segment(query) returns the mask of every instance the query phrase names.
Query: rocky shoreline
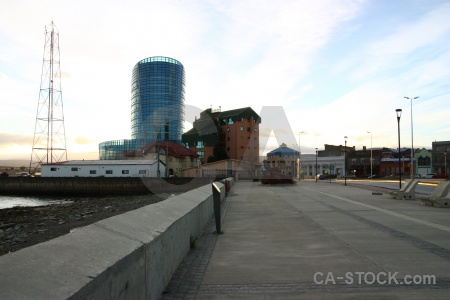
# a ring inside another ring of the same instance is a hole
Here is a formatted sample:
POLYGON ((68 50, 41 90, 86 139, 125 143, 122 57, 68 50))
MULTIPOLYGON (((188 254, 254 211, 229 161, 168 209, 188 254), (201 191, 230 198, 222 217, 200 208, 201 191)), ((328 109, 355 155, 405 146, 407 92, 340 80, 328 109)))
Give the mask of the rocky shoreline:
POLYGON ((119 214, 161 201, 169 197, 170 195, 143 195, 139 196, 130 196, 75 198, 70 201, 63 204, 58 204, 46 206, 24 207, 16 207, 4 209, 0 209, 0 256, 12 252, 46 241, 71 232, 76 229, 119 214))

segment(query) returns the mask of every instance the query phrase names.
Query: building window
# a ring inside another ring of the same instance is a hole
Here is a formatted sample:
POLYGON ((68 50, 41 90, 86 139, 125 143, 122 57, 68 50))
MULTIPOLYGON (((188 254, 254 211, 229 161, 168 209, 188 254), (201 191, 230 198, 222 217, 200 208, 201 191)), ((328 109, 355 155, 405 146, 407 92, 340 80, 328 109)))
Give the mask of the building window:
POLYGON ((241 125, 240 130, 243 131, 244 129, 243 125, 242 127, 241 125))
POLYGON ((228 123, 229 124, 231 125, 235 123, 233 121, 232 118, 229 118, 228 123))
POLYGON ((227 147, 227 151, 230 151, 230 147, 227 147))
POLYGON ((227 141, 230 141, 230 137, 227 137, 227 141))
POLYGON ((139 170, 139 174, 146 174, 146 170, 139 170))
POLYGON ((97 173, 96 170, 90 170, 90 174, 96 174, 97 173))
POLYGON ((113 171, 111 170, 106 170, 105 173, 108 174, 113 174, 113 171))
POLYGON ((204 148, 204 144, 203 141, 198 141, 196 147, 197 148, 204 148))
POLYGON ((122 174, 129 174, 129 170, 122 170, 122 174))
POLYGON ((71 171, 78 171, 78 168, 77 167, 73 167, 72 166, 71 171))
POLYGON ((55 167, 53 167, 49 170, 53 171, 57 171, 57 168, 55 167))
POLYGON ((202 151, 197 151, 197 156, 198 154, 200 158, 204 158, 204 152, 202 151))
POLYGON ((257 128, 254 128, 254 132, 257 132, 257 128))
POLYGON ((227 127, 226 131, 229 132, 230 131, 230 127, 227 127))

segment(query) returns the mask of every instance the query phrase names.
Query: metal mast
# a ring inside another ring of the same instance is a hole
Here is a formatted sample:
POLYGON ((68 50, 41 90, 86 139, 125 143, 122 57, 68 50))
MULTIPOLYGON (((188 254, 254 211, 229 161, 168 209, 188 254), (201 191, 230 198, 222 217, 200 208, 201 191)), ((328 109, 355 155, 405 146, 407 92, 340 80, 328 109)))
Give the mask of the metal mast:
POLYGON ((52 163, 67 160, 63 107, 61 84, 60 57, 59 42, 59 34, 52 20, 50 25, 45 28, 45 42, 40 88, 36 118, 33 144, 30 165, 30 173, 33 174, 44 163, 52 163))

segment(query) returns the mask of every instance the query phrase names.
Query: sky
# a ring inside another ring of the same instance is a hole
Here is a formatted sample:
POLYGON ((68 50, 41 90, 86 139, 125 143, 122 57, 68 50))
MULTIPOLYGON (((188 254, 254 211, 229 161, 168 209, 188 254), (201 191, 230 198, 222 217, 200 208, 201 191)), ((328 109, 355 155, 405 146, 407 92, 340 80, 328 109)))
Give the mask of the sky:
MULTIPOLYGON (((283 142, 305 154, 324 149, 324 144, 343 145, 347 135, 347 146, 364 147, 398 147, 398 125, 395 109, 403 109, 400 124, 401 147, 411 147, 411 104, 413 119, 414 147, 431 149, 432 141, 450 141, 450 2, 429 0, 282 0, 278 1, 152 0, 136 1, 97 0, 59 1, 2 0, 0 12, 0 159, 29 159, 31 154, 39 95, 44 48, 45 28, 53 21, 59 32, 61 79, 65 131, 68 159, 98 159, 98 144, 103 141, 131 138, 131 75, 134 65, 142 59, 154 56, 167 56, 180 61, 185 68, 186 84, 186 104, 200 111, 212 107, 227 110, 250 106, 258 113, 282 107, 288 122, 281 130, 275 127, 280 116, 262 118, 260 129, 261 141, 267 141, 260 149, 262 156, 283 142), (418 99, 411 101, 404 96, 418 99)), ((190 127, 194 116, 186 116, 186 132, 190 127)))

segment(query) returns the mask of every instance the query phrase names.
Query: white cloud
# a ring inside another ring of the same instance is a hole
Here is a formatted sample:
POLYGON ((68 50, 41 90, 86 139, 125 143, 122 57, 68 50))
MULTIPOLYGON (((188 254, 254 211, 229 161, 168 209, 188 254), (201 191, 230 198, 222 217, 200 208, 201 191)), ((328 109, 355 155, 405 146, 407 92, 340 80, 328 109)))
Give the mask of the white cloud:
MULTIPOLYGON (((348 135, 354 143, 369 145, 367 130, 373 130, 374 145, 376 140, 395 145, 396 135, 395 107, 408 105, 401 99, 406 95, 419 95, 425 99, 427 95, 444 93, 449 81, 449 50, 445 47, 450 27, 446 19, 450 11, 448 3, 430 12, 424 6, 412 16, 400 11, 396 16, 398 28, 377 28, 377 32, 359 32, 364 29, 362 17, 373 17, 367 1, 200 1, 91 1, 83 0, 74 2, 45 0, 38 2, 18 0, 5 2, 0 13, 0 38, 4 41, 0 47, 0 96, 2 107, 0 111, 0 131, 18 134, 32 134, 39 89, 45 26, 53 19, 60 32, 61 64, 63 97, 68 148, 87 147, 96 148, 99 141, 130 138, 130 89, 132 68, 142 58, 159 55, 175 58, 184 65, 186 73, 186 103, 202 109, 221 106, 223 110, 250 106, 258 113, 263 105, 284 105, 293 129, 306 132, 302 135, 302 145, 311 149, 318 145, 343 143, 343 136, 348 135), (336 101, 310 110, 291 110, 305 101, 323 103, 335 93, 319 78, 332 73, 329 80, 340 80, 347 72, 354 75, 341 80, 347 94, 335 94, 336 101), (331 53, 338 44, 337 40, 352 50, 348 58, 340 58, 324 67, 322 55, 325 51, 331 53), (75 143, 77 137, 84 137, 93 144, 75 143), (354 41, 355 32, 365 37, 354 41), (372 40, 387 33, 381 40, 372 40)), ((427 121, 434 119, 444 126, 449 124, 442 114, 431 109, 425 115, 417 117, 421 128, 436 128, 427 121)))

